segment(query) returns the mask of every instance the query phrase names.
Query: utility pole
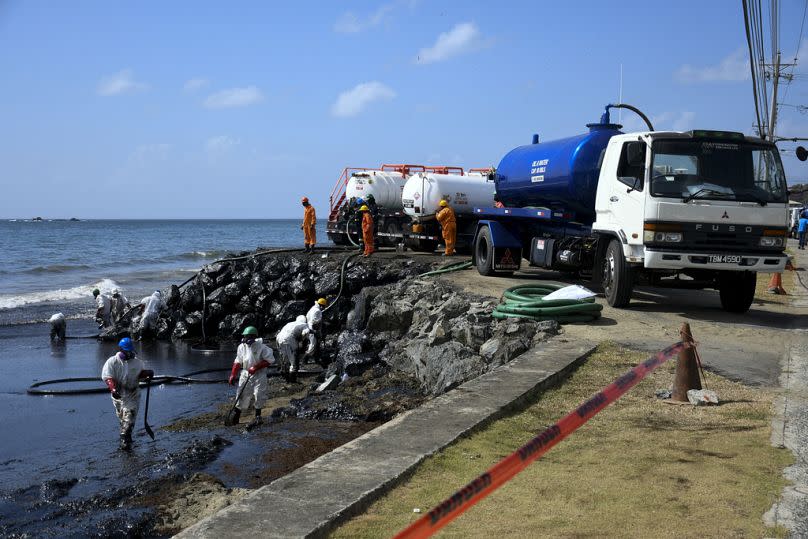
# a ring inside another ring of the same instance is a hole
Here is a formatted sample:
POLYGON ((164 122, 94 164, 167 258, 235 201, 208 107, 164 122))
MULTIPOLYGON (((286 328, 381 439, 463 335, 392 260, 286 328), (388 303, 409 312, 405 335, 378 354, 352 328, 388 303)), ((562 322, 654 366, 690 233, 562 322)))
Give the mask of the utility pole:
POLYGON ((777 51, 773 68, 773 86, 771 110, 770 124, 769 126, 768 139, 771 140, 774 138, 777 115, 777 100, 778 86, 780 75, 780 62, 781 56, 780 51, 777 51))
POLYGON ((766 71, 767 78, 771 77, 772 83, 772 98, 770 110, 770 115, 766 138, 774 141, 778 108, 777 98, 778 94, 779 81, 781 78, 791 82, 794 74, 782 72, 783 68, 793 67, 797 64, 781 64, 781 52, 777 51, 776 56, 773 57, 774 64, 763 64, 763 67, 766 71), (768 69, 771 69, 771 74, 769 74, 768 69))

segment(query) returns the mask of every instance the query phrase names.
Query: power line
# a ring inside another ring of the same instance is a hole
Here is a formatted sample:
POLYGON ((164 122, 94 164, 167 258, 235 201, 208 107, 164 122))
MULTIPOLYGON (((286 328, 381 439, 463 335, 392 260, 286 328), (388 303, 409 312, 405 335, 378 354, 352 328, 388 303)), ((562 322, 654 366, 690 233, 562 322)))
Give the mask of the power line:
MULTIPOLYGON (((760 112, 758 104, 756 73, 755 67, 753 61, 754 56, 752 50, 752 41, 751 37, 747 2, 743 0, 743 9, 746 35, 750 58, 750 68, 752 80, 753 94, 757 124, 758 134, 763 135, 760 112)), ((808 5, 808 0, 805 1, 808 5)))

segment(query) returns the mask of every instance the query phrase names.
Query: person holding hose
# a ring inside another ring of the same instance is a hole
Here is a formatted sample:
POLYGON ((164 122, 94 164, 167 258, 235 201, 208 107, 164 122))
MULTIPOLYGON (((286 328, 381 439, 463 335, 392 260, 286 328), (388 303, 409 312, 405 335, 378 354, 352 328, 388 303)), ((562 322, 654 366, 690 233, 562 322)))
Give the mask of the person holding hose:
POLYGON ((445 245, 445 251, 443 256, 451 256, 455 254, 456 228, 456 217, 454 212, 445 199, 442 199, 439 204, 440 208, 436 216, 442 230, 442 235, 445 245))
POLYGON ((362 216, 362 231, 364 247, 363 257, 369 257, 374 251, 374 223, 373 218, 367 205, 363 205, 358 209, 362 216))
POLYGON ((315 209, 311 206, 307 197, 303 197, 301 201, 304 208, 304 218, 301 228, 304 232, 304 237, 305 247, 304 252, 313 253, 316 242, 316 216, 315 209))
POLYGON ((254 326, 248 326, 242 333, 242 340, 237 349, 237 353, 232 368, 228 383, 233 386, 237 376, 241 370, 238 387, 239 397, 236 406, 233 424, 237 424, 243 411, 247 411, 254 402, 255 412, 255 417, 248 427, 252 428, 262 423, 261 413, 263 405, 267 398, 267 377, 265 368, 276 362, 271 348, 263 344, 263 340, 257 337, 258 331, 254 326))
POLYGON ((119 351, 105 362, 102 371, 102 378, 110 390, 114 408, 119 421, 120 431, 120 450, 131 450, 132 440, 132 434, 139 406, 139 380, 153 378, 154 372, 145 368, 142 360, 136 357, 132 340, 127 337, 119 340, 119 351))

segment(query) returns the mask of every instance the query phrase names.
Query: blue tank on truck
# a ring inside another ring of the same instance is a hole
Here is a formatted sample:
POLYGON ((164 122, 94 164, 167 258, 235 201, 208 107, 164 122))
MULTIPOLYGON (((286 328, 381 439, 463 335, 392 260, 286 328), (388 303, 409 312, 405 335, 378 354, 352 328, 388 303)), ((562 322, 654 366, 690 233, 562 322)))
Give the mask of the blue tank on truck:
POLYGON ((497 168, 495 180, 496 192, 500 201, 506 206, 520 208, 537 206, 573 212, 575 220, 590 225, 595 219, 595 198, 600 167, 603 153, 611 137, 620 133, 621 125, 609 123, 608 111, 601 119, 600 123, 587 124, 588 133, 553 141, 538 143, 538 136, 534 135, 533 144, 517 147, 505 155, 497 168))

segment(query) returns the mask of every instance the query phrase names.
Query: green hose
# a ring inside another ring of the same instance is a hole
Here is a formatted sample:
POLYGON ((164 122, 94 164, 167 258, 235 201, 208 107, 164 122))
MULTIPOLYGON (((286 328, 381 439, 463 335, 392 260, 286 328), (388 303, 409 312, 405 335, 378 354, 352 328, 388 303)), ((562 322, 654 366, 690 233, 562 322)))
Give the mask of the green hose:
POLYGON ((440 268, 436 270, 423 273, 417 276, 420 277, 435 275, 466 269, 472 267, 472 261, 466 261, 462 262, 458 262, 449 264, 440 268))
POLYGON ((565 286, 564 285, 546 284, 539 285, 529 284, 511 287, 505 290, 502 301, 495 309, 492 314, 495 318, 526 318, 539 321, 544 320, 555 320, 560 323, 581 322, 588 322, 599 319, 603 306, 594 302, 593 297, 578 300, 570 299, 544 300, 543 297, 565 286))

